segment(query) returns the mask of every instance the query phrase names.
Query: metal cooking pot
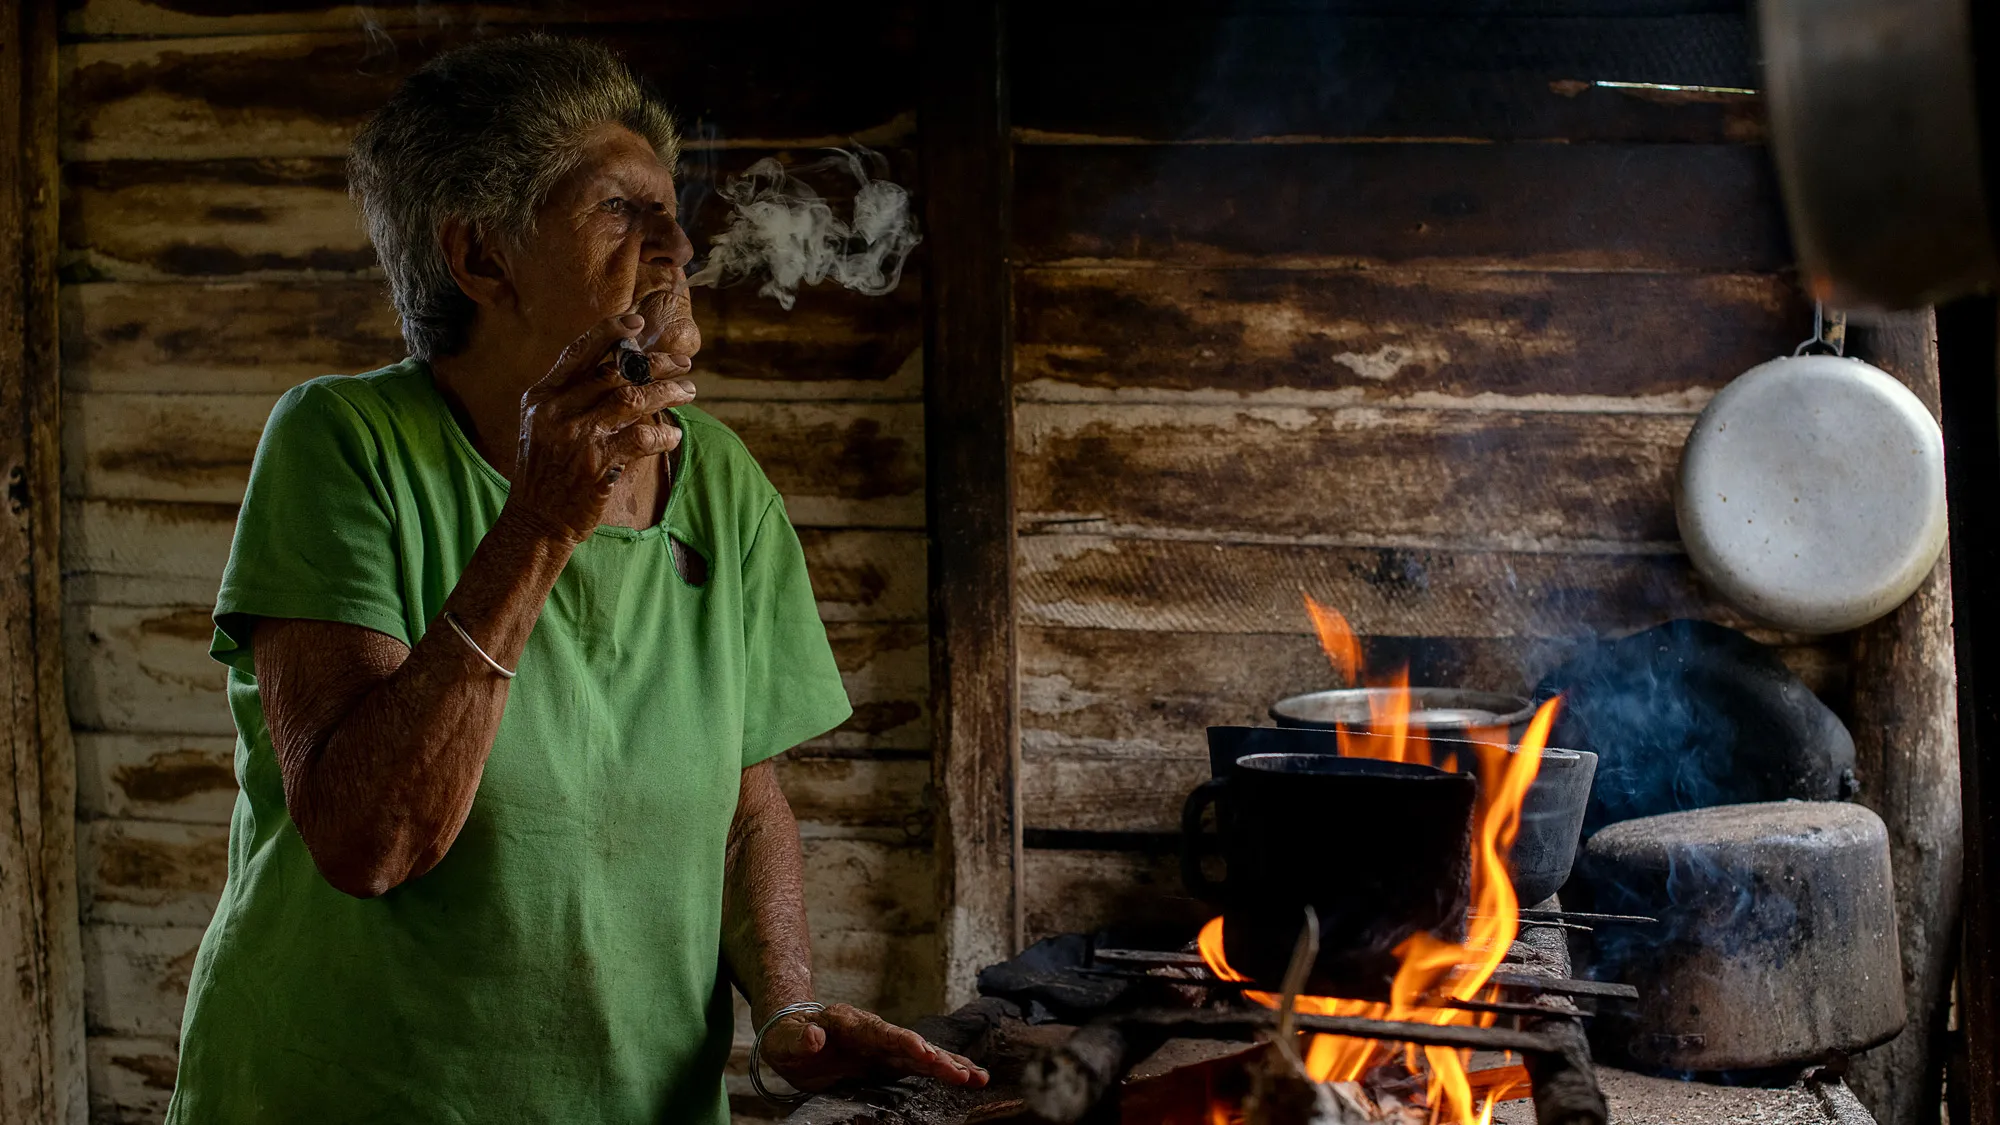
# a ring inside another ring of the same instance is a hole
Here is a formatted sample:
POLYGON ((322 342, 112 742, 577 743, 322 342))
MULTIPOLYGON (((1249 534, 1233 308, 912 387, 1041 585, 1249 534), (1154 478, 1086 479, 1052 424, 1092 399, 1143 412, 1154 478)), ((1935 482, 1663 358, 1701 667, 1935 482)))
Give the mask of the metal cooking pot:
POLYGON ((1624 821, 1597 832, 1586 846, 1578 881, 1593 909, 1658 917, 1660 925, 1600 930, 1593 945, 1592 975, 1638 986, 1639 1001, 1602 1012, 1591 1032, 1600 1052, 1650 1068, 1700 1072, 1761 1069, 1818 1062, 1885 1042, 1905 1026, 1905 1007, 1887 833, 1881 819, 1861 805, 1793 801, 1721 806, 1624 821))
MULTIPOLYGON (((1517 895, 1522 906, 1531 906, 1555 894, 1569 877, 1598 763, 1596 753, 1547 747, 1543 752, 1540 770, 1523 803, 1521 827, 1509 859, 1517 895)), ((1208 729, 1211 777, 1226 777, 1234 763, 1245 755, 1259 753, 1301 753, 1338 755, 1339 741, 1334 731, 1301 727, 1212 727, 1208 729)), ((1475 760, 1471 741, 1434 736, 1426 738, 1433 764, 1469 768, 1475 760)), ((1349 739, 1387 739, 1381 734, 1349 731, 1349 739)))
MULTIPOLYGON (((1408 719, 1411 729, 1436 734, 1461 734, 1475 728, 1518 728, 1532 719, 1534 707, 1527 698, 1497 693, 1438 687, 1409 688, 1411 710, 1408 719)), ((1354 731, 1375 731, 1372 721, 1373 707, 1393 691, 1385 688, 1358 688, 1320 691, 1287 697, 1269 707, 1270 717, 1280 726, 1331 730, 1338 726, 1354 731)))
POLYGON ((1223 942, 1229 965, 1255 980, 1274 983, 1282 977, 1308 904, 1320 918, 1320 955, 1314 970, 1315 991, 1359 997, 1385 997, 1398 963, 1393 950, 1420 930, 1451 940, 1462 940, 1470 894, 1472 816, 1478 788, 1472 777, 1421 765, 1308 753, 1246 754, 1191 793, 1183 813, 1183 876, 1191 893, 1222 906, 1223 942), (1199 865, 1202 815, 1213 802, 1227 874, 1222 881, 1209 880, 1199 865))
POLYGON ((1774 160, 1779 170, 1804 287, 1838 305, 1921 308, 2000 280, 1982 161, 1982 86, 1974 56, 1977 35, 1971 0, 1761 0, 1758 9, 1774 160))

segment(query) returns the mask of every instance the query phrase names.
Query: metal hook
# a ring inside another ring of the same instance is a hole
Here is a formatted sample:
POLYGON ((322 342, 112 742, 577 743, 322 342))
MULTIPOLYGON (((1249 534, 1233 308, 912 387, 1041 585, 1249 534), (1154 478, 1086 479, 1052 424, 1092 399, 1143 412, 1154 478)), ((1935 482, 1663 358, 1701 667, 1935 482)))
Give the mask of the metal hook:
POLYGON ((1821 354, 1844 356, 1846 321, 1846 312, 1837 310, 1833 314, 1831 329, 1829 334, 1823 303, 1816 299, 1814 307, 1814 320, 1813 335, 1799 344, 1793 353, 1794 357, 1803 356, 1813 347, 1825 349, 1821 354))

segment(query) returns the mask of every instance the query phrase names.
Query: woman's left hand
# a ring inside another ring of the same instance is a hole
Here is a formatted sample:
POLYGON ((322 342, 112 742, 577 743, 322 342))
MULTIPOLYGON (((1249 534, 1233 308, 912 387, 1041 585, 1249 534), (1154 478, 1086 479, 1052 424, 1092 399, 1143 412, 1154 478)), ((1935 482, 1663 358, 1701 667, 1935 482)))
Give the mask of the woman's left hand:
POLYGON ((760 1056, 768 1067, 800 1090, 819 1091, 846 1080, 886 1081, 913 1075, 933 1078, 950 1085, 978 1088, 988 1084, 988 1072, 962 1056, 935 1047, 914 1032, 891 1024, 877 1015, 839 1003, 817 1013, 800 1013, 781 1020, 765 1034, 760 1056))

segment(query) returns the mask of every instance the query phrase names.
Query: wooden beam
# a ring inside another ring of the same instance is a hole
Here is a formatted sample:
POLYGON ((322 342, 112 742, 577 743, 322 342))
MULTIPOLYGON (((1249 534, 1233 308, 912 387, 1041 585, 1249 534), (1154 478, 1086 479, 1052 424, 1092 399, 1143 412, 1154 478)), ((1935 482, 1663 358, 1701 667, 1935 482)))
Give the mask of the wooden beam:
MULTIPOLYGON (((1851 726, 1855 741, 1862 802, 1882 816, 1889 833, 1908 1024, 1897 1039, 1855 1058, 1851 1084, 1881 1125, 1907 1125, 1936 1120, 1945 1055, 1950 992, 1959 930, 1963 832, 1951 625, 1951 567, 1948 559, 1941 561, 1916 593, 1891 614, 1855 632, 1851 652, 1853 694, 1851 726)), ((1906 384, 1935 415, 1939 411, 1936 330, 1931 312, 1897 315, 1850 329, 1850 353, 1877 365, 1906 384)))
POLYGON ((1015 643, 1013 445, 1010 276, 1008 267, 1010 159, 1002 16, 998 0, 933 0, 925 9, 921 33, 922 77, 919 131, 926 215, 925 429, 931 588, 932 660, 941 950, 947 1009, 971 998, 977 969, 1010 956, 1022 945, 1019 753, 1015 643))
POLYGON ((56 8, 55 0, 25 0, 5 8, 12 26, 0 27, 0 264, 0 356, 0 470, 6 492, 0 515, 0 686, 0 865, 0 960, 11 969, 6 1003, 0 1005, 0 1124, 17 1125, 85 1121, 82 990, 75 877, 75 765, 63 696, 57 535, 60 506, 58 333, 56 319, 57 127, 56 8))
POLYGON ((1959 972, 1959 1022, 1967 1041, 1966 1093, 1970 1111, 1968 1125, 2000 1125, 2000 947, 2000 766, 2000 582, 2000 523, 1994 517, 1996 491, 2000 489, 2000 351, 1994 298, 1968 298, 1938 311, 1941 385, 1953 572, 1967 578, 1952 587, 1965 843, 1962 950, 1959 972))

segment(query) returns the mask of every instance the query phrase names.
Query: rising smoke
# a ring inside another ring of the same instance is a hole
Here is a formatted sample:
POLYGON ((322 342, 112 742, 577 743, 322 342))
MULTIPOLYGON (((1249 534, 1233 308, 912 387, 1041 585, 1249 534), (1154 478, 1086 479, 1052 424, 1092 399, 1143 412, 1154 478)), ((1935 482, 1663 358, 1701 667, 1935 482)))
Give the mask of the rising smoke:
POLYGON ((884 295, 897 287, 906 257, 921 239, 905 188, 878 177, 887 167, 880 155, 858 145, 855 151, 837 149, 824 159, 791 170, 773 158, 762 159, 717 191, 730 208, 727 228, 713 237, 707 261, 688 279, 691 285, 719 286, 762 277, 759 294, 774 298, 784 309, 792 309, 799 286, 829 280, 866 295, 884 295), (801 177, 830 175, 851 176, 855 186, 850 218, 843 220, 828 201, 801 177))

